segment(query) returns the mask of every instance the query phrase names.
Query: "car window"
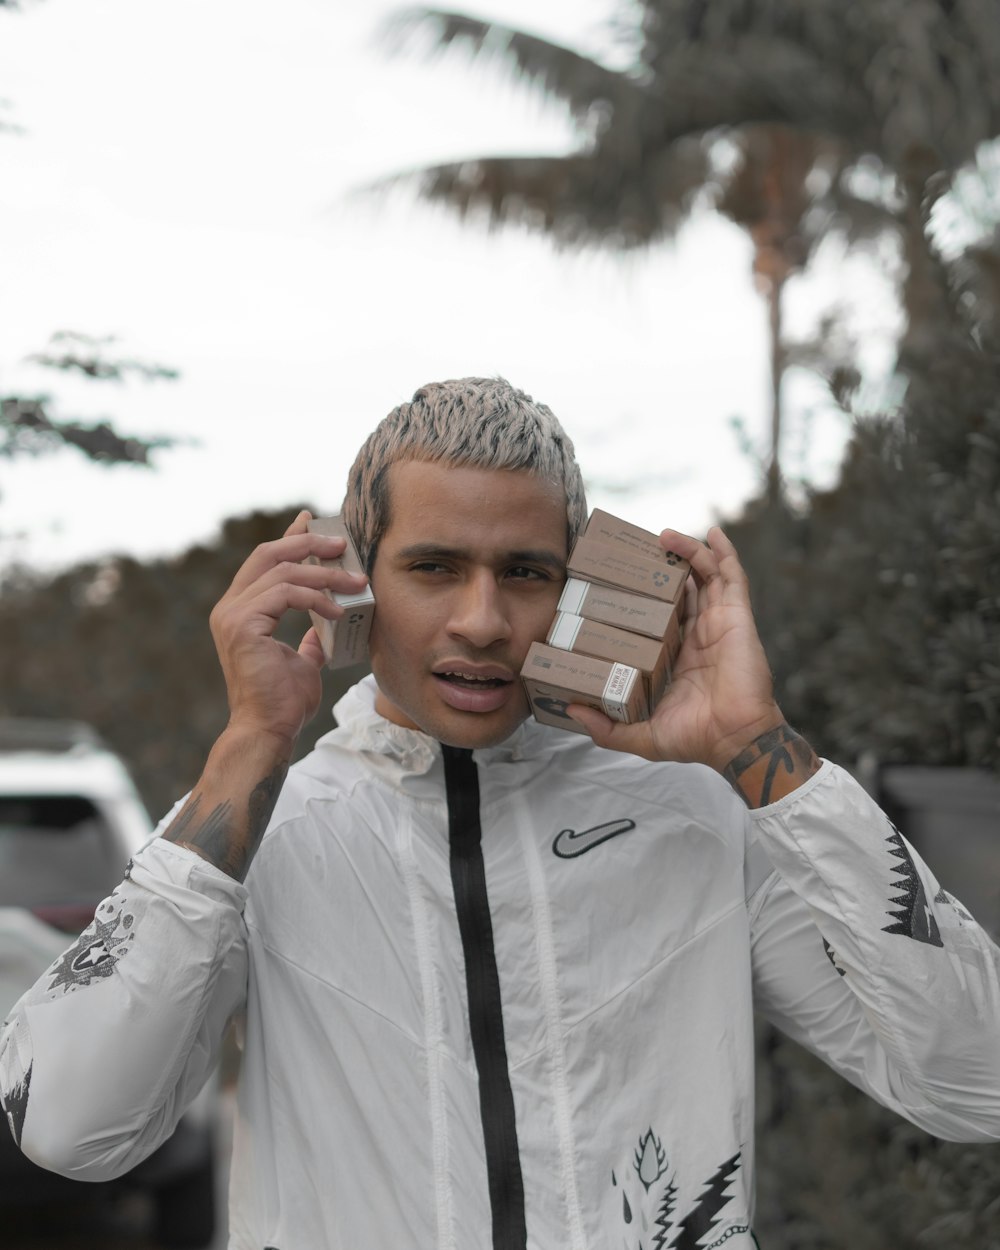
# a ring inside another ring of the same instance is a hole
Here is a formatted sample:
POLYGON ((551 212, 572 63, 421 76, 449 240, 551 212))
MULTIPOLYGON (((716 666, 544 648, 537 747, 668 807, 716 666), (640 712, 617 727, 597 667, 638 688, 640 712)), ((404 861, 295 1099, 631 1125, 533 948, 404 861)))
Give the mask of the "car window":
POLYGON ((89 799, 74 796, 0 795, 0 906, 35 907, 54 904, 99 902, 120 881, 124 867, 123 855, 105 818, 89 799))

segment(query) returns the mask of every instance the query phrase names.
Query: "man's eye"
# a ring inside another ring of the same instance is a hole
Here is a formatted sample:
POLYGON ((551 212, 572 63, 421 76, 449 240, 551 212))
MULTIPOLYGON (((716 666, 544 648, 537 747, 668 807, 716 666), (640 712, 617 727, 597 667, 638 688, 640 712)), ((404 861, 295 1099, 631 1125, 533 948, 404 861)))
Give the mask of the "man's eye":
POLYGON ((507 576, 514 579, 523 580, 550 580, 548 573, 542 570, 528 566, 514 566, 508 570, 507 576))
POLYGON ((410 566, 410 571, 415 572, 433 574, 447 572, 447 567, 439 562, 433 561, 421 561, 410 566))

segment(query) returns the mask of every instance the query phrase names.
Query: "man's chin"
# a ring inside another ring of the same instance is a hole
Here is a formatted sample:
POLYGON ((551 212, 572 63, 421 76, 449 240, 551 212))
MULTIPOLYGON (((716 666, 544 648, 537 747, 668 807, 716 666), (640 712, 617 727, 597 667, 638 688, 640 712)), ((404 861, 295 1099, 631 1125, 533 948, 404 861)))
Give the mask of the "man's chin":
POLYGON ((468 749, 482 749, 496 746, 508 739, 527 718, 530 711, 526 699, 520 697, 495 713, 483 713, 460 711, 450 707, 435 708, 428 716, 424 731, 444 744, 452 747, 468 749))
POLYGON ((499 745, 512 735, 530 714, 530 708, 523 693, 518 692, 508 704, 494 712, 486 713, 459 710, 439 701, 437 706, 404 709, 387 697, 380 689, 376 699, 376 710, 392 722, 419 730, 449 746, 466 749, 483 749, 499 745))

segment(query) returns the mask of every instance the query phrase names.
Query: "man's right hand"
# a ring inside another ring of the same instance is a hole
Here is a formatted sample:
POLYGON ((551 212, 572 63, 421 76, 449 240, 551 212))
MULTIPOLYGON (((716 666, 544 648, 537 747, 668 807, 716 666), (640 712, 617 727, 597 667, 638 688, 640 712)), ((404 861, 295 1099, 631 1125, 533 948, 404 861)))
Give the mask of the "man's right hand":
POLYGON ((308 533, 309 512, 301 512, 280 540, 261 545, 251 554, 212 613, 211 627, 228 687, 230 722, 214 745, 201 776, 181 810, 160 836, 192 851, 238 880, 243 882, 281 791, 298 734, 317 709, 321 695, 322 651, 314 628, 307 632, 297 650, 275 640, 274 631, 288 609, 311 610, 328 619, 338 619, 344 611, 326 592, 358 592, 367 579, 336 568, 301 563, 311 555, 328 561, 342 554, 345 540, 308 533))
POLYGON ((290 751, 303 727, 318 709, 321 693, 322 651, 314 628, 309 630, 296 650, 273 638, 280 620, 289 609, 309 610, 334 621, 345 612, 326 592, 357 593, 368 579, 339 569, 303 563, 309 555, 330 561, 343 553, 345 540, 309 533, 306 526, 312 515, 303 510, 280 539, 260 545, 252 552, 211 614, 210 625, 226 681, 229 702, 230 728, 273 736, 279 751, 283 745, 290 751))

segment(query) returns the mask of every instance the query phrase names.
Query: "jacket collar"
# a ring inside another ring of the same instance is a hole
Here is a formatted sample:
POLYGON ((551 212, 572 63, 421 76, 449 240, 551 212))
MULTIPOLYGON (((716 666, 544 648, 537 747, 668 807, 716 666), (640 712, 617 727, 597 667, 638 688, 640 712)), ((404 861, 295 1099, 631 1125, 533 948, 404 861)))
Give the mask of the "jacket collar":
MULTIPOLYGON (((338 728, 324 738, 356 750, 390 758, 406 773, 419 776, 429 773, 441 757, 441 743, 421 731, 408 729, 388 721, 375 710, 377 687, 374 677, 369 675, 345 693, 333 709, 338 728)), ((530 719, 521 724, 510 737, 496 746, 475 751, 475 758, 482 764, 532 760, 550 752, 555 738, 565 737, 557 730, 549 730, 530 719)))

